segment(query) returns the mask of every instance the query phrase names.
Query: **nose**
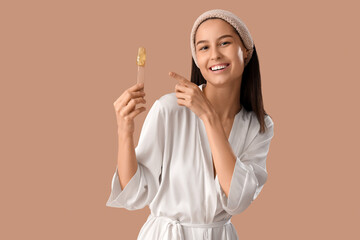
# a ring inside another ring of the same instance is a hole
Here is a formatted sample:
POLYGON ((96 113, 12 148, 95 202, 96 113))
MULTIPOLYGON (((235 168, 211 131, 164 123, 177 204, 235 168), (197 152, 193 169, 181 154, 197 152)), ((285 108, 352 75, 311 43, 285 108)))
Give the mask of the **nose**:
POLYGON ((213 47, 211 51, 211 60, 216 60, 220 58, 221 56, 221 54, 217 47, 213 47))

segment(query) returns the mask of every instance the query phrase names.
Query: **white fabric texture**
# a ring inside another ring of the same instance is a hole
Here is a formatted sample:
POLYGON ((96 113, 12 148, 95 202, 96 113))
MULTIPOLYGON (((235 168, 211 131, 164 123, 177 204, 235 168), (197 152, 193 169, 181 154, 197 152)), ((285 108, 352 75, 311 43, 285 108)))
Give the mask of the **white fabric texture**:
MULTIPOLYGON (((178 105, 175 93, 169 93, 156 100, 149 111, 142 127, 138 144, 135 149, 138 166, 137 171, 125 187, 121 190, 117 168, 112 179, 110 196, 105 206, 123 208, 130 210, 141 209, 148 205, 151 213, 139 233, 138 239, 142 240, 157 239, 163 240, 178 239, 195 240, 202 239, 231 240, 239 239, 236 230, 230 220, 232 216, 242 212, 257 198, 267 179, 266 160, 271 140, 274 133, 274 124, 270 116, 265 116, 266 129, 265 133, 259 133, 260 125, 253 111, 247 112, 244 107, 236 114, 228 140, 237 159, 232 177, 228 199, 221 186, 217 177, 214 178, 212 155, 204 124, 200 118, 187 107, 178 105)), ((205 83, 198 86, 202 90, 205 83)))

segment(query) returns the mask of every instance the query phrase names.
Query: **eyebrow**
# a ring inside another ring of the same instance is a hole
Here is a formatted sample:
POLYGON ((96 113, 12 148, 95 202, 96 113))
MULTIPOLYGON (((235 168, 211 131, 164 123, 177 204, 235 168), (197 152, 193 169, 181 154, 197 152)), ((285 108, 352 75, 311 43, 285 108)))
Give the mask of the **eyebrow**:
MULTIPOLYGON (((231 35, 222 35, 224 36, 220 36, 218 39, 218 40, 224 38, 228 37, 232 37, 233 39, 233 36, 231 35)), ((206 40, 201 40, 197 42, 196 45, 196 46, 201 43, 205 42, 209 42, 206 40)))

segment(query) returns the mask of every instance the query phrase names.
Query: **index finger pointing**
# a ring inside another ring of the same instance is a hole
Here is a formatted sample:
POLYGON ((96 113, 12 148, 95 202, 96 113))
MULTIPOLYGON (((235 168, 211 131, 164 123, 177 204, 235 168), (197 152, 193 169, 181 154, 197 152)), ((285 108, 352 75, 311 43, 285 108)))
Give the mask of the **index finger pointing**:
POLYGON ((174 78, 181 81, 181 82, 185 83, 189 82, 187 79, 178 74, 173 72, 169 72, 169 75, 174 78))

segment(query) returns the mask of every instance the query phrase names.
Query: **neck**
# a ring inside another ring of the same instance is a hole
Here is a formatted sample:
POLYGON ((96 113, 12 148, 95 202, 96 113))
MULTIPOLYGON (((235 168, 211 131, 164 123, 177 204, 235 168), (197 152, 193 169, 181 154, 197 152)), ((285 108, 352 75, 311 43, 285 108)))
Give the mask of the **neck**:
POLYGON ((240 97, 240 82, 237 84, 229 84, 225 86, 215 86, 208 82, 203 87, 203 91, 205 95, 212 105, 222 122, 224 122, 233 119, 237 113, 241 110, 240 97), (236 91, 233 90, 236 89, 236 91))

